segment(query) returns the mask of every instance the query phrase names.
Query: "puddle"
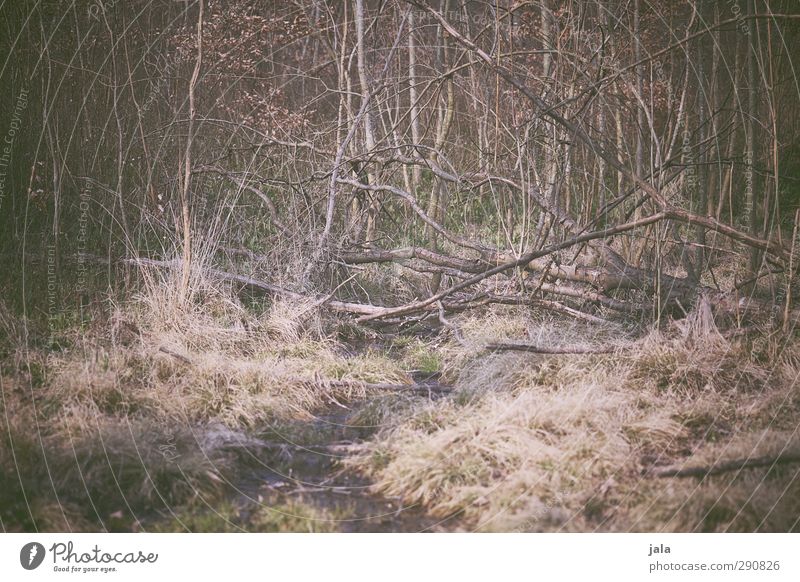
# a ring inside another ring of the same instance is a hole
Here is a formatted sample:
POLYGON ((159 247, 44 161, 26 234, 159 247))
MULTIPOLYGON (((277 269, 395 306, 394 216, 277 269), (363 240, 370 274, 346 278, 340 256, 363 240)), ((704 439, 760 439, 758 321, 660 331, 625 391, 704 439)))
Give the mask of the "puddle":
MULTIPOLYGON (((242 505, 244 512, 257 509, 259 505, 282 504, 290 501, 301 502, 336 516, 337 530, 345 532, 418 532, 433 529, 441 520, 428 517, 420 507, 404 505, 400 499, 387 498, 369 491, 370 482, 342 467, 340 460, 356 451, 358 446, 379 427, 372 425, 360 425, 353 422, 360 408, 370 404, 371 400, 366 400, 347 409, 336 407, 322 411, 311 421, 298 421, 268 428, 258 438, 260 445, 253 450, 249 469, 236 486, 240 493, 237 502, 242 505)), ((443 391, 437 382, 430 379, 431 397, 439 397, 443 391)))

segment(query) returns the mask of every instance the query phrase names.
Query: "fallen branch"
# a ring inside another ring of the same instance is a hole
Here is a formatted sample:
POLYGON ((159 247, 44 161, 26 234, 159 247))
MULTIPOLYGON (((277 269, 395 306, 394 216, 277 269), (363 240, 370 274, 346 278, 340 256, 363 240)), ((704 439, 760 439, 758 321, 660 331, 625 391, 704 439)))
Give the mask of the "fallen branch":
POLYGON ((505 271, 525 265, 536 259, 582 243, 659 222, 665 218, 665 213, 658 213, 644 218, 598 231, 591 232, 571 238, 563 242, 550 245, 542 249, 524 254, 517 259, 503 263, 497 266, 456 284, 424 300, 418 301, 394 308, 383 308, 374 313, 362 316, 357 321, 364 322, 384 317, 404 315, 422 310, 428 306, 441 300, 455 292, 473 285, 487 278, 505 271))
POLYGON ((444 326, 452 331, 455 338, 459 344, 463 346, 467 346, 467 345, 459 328, 453 323, 446 319, 445 314, 445 310, 444 306, 440 300, 437 304, 438 310, 439 310, 438 315, 439 322, 444 326))
MULTIPOLYGON (((570 240, 524 256, 519 259, 505 263, 466 279, 429 298, 398 307, 385 307, 376 305, 333 300, 330 295, 310 295, 294 291, 247 276, 214 269, 207 269, 206 273, 225 281, 230 281, 255 290, 300 301, 312 302, 315 308, 324 305, 334 311, 359 316, 356 321, 361 322, 382 319, 386 322, 400 323, 404 316, 417 313, 428 314, 438 313, 438 302, 442 301, 445 312, 458 312, 491 304, 527 305, 564 313, 580 319, 597 323, 608 323, 607 321, 551 300, 521 295, 501 295, 485 293, 470 297, 453 297, 448 301, 443 301, 445 297, 498 273, 528 263, 532 255, 544 255, 574 243, 575 239, 570 240)), ((627 313, 639 313, 648 311, 651 307, 645 303, 623 302, 598 292, 542 282, 539 290, 545 293, 567 296, 602 305, 611 309, 627 313)), ((719 293, 710 299, 715 313, 726 313, 755 318, 770 313, 771 306, 769 302, 752 298, 738 298, 719 293)), ((105 264, 112 262, 171 269, 181 268, 180 262, 143 258, 123 258, 114 260, 85 253, 80 253, 81 260, 105 264)), ((793 325, 800 325, 800 309, 793 309, 788 320, 793 325)), ((633 228, 634 222, 609 229, 617 231, 623 228, 633 228)), ((577 238, 597 237, 602 236, 598 231, 577 238)), ((635 223, 654 221, 654 217, 649 217, 635 223)))
POLYGON ((186 356, 170 349, 166 347, 161 346, 158 351, 166 354, 171 356, 176 359, 186 364, 192 364, 192 361, 186 356))
POLYGON ((763 467, 772 467, 785 464, 800 462, 800 453, 787 453, 778 455, 739 459, 728 461, 705 467, 667 468, 658 471, 654 474, 659 477, 697 477, 701 478, 733 471, 738 471, 743 469, 763 467))
POLYGON ((495 351, 501 351, 505 350, 512 351, 519 351, 543 354, 601 354, 614 353, 615 347, 601 347, 603 348, 581 346, 547 347, 533 344, 523 343, 490 343, 485 346, 484 350, 495 351))
POLYGON ((450 256, 422 247, 407 247, 390 250, 374 249, 357 252, 343 252, 338 256, 344 263, 351 264, 384 263, 404 260, 419 259, 436 266, 445 267, 472 274, 481 272, 487 266, 483 261, 450 256))

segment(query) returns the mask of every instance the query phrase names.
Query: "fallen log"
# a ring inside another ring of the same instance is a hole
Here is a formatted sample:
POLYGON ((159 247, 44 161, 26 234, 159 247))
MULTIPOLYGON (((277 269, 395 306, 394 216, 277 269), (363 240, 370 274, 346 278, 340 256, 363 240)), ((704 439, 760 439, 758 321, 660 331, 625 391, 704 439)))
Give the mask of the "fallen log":
POLYGON ((598 231, 589 232, 569 239, 560 243, 554 243, 542 249, 523 254, 518 258, 501 264, 454 285, 424 300, 416 301, 402 306, 391 308, 384 308, 377 312, 360 317, 358 321, 363 322, 386 317, 405 315, 419 311, 443 299, 457 291, 471 286, 482 281, 487 278, 505 271, 526 265, 534 260, 577 245, 586 242, 659 222, 665 218, 665 213, 658 213, 647 217, 598 231))
MULTIPOLYGON (((539 273, 548 280, 560 280, 587 284, 606 293, 611 290, 622 289, 646 289, 652 286, 654 274, 646 270, 627 265, 623 261, 614 263, 612 267, 591 266, 578 263, 569 265, 556 263, 543 257, 529 262, 522 267, 526 270, 539 273)), ((418 259, 445 269, 451 269, 461 276, 479 273, 515 259, 507 254, 499 252, 488 253, 479 259, 467 259, 445 255, 422 247, 408 247, 389 250, 375 249, 358 252, 343 252, 338 257, 346 264, 380 263, 418 259)), ((682 297, 695 292, 697 288, 691 281, 662 274, 662 285, 671 289, 682 297)), ((566 295, 578 296, 576 290, 566 295)), ((623 311, 631 311, 625 307, 623 311)))
POLYGON ((612 353, 617 350, 613 347, 597 347, 575 346, 542 346, 534 344, 510 342, 511 343, 489 343, 483 348, 488 351, 518 351, 542 354, 605 354, 612 353))
POLYGON ((779 455, 756 457, 752 457, 727 461, 708 466, 701 466, 678 468, 671 467, 656 471, 655 475, 662 478, 669 477, 697 477, 701 478, 744 469, 763 467, 772 467, 785 464, 800 462, 800 453, 784 453, 779 455))
POLYGON ((342 252, 339 256, 340 260, 348 264, 359 264, 392 262, 401 260, 420 259, 433 265, 454 269, 466 273, 476 274, 489 266, 485 262, 477 259, 473 260, 450 256, 421 247, 406 247, 392 250, 373 249, 357 252, 342 252))
MULTIPOLYGON (((397 307, 390 307, 337 300, 328 295, 311 295, 298 292, 251 277, 209 268, 204 272, 221 280, 237 283, 247 288, 299 301, 309 302, 314 307, 325 305, 333 311, 357 316, 357 322, 366 322, 380 319, 399 321, 411 314, 422 314, 426 317, 430 314, 438 312, 438 302, 442 301, 445 311, 450 312, 462 311, 494 303, 537 306, 597 323, 607 323, 604 320, 551 300, 523 295, 499 295, 483 292, 468 298, 451 297, 456 292, 480 282, 491 276, 527 263, 532 255, 544 255, 558 249, 574 244, 575 238, 523 256, 519 259, 501 264, 472 276, 428 298, 397 307)), ((598 304, 624 313, 640 313, 649 311, 651 305, 643 303, 624 302, 595 291, 542 282, 538 287, 541 292, 562 295, 598 304)), ((707 297, 715 313, 735 315, 739 317, 755 318, 770 313, 773 306, 767 301, 716 292, 707 297)), ((105 264, 112 262, 159 268, 182 269, 182 262, 178 260, 167 261, 147 258, 128 258, 111 261, 107 258, 81 253, 80 259, 105 264)), ((597 237, 610 230, 618 231, 622 228, 634 228, 634 224, 654 221, 654 216, 602 231, 590 233, 577 238, 583 239, 597 237)), ((800 325, 800 309, 794 309, 786 320, 792 325, 800 325)))

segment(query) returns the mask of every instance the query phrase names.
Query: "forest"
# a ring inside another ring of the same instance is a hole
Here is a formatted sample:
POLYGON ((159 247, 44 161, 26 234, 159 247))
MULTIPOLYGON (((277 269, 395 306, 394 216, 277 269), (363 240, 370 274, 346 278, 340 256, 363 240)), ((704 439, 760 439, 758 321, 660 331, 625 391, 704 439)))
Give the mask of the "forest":
POLYGON ((5 532, 456 532, 800 532, 800 280, 800 4, 792 0, 17 0, 0 3, 0 527, 5 532))

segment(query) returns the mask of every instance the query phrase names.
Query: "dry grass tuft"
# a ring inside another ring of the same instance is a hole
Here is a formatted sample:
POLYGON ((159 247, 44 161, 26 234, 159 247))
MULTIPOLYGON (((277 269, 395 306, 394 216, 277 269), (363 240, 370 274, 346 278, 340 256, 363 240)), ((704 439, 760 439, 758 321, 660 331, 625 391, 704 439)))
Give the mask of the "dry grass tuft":
MULTIPOLYGON (((643 488, 639 495, 653 495, 648 500, 637 507, 632 518, 631 529, 647 528, 662 531, 738 532, 800 532, 800 466, 796 465, 744 469, 699 479, 666 479, 643 488)), ((800 441, 794 432, 763 431, 738 434, 727 442, 703 444, 683 462, 684 466, 709 466, 729 460, 800 452, 800 441)))
MULTIPOLYGON (((798 368, 793 348, 767 367, 754 359, 747 342, 727 342, 717 330, 709 313, 701 310, 668 331, 653 331, 640 340, 628 342, 614 355, 545 355, 512 353, 480 354, 473 348, 489 341, 510 339, 564 345, 607 341, 607 329, 584 333, 578 325, 563 330, 551 321, 535 322, 528 314, 515 318, 511 309, 461 317, 459 323, 468 345, 452 344, 444 350, 444 366, 456 380, 456 393, 450 398, 416 407, 399 422, 381 430, 362 453, 348 464, 374 479, 374 490, 423 505, 436 516, 460 515, 469 528, 504 531, 709 529, 706 511, 711 494, 721 499, 717 505, 741 508, 741 515, 725 522, 729 528, 744 531, 749 526, 787 531, 790 521, 765 507, 769 499, 798 517, 800 510, 778 493, 781 486, 788 494, 796 488, 790 468, 770 472, 751 470, 770 492, 758 503, 744 495, 754 484, 739 480, 729 489, 724 476, 701 486, 707 497, 693 497, 692 479, 671 484, 642 474, 654 467, 681 463, 688 458, 702 462, 705 447, 721 447, 762 423, 776 446, 787 443, 791 434, 776 430, 776 422, 797 426, 800 408, 794 382, 798 368), (658 491, 667 485, 671 492, 665 497, 658 491), (763 520, 762 526, 753 525, 755 515, 763 520), (671 507, 677 517, 663 513, 671 507)), ((745 439, 736 455, 761 449, 745 439)))
MULTIPOLYGON (((373 350, 352 356, 324 335, 323 321, 317 308, 310 304, 283 301, 272 303, 263 314, 253 314, 222 287, 199 278, 189 300, 180 301, 168 272, 153 274, 141 294, 125 304, 112 305, 107 320, 83 331, 69 330, 70 340, 57 350, 27 348, 16 339, 19 322, 2 315, 6 353, 18 355, 4 357, 0 385, 5 422, 5 442, 0 449, 0 516, 4 529, 47 530, 137 529, 139 520, 155 512, 219 501, 228 493, 239 465, 236 451, 251 444, 243 431, 257 432, 277 421, 310 419, 318 411, 334 404, 367 397, 366 388, 358 382, 404 383, 409 380, 399 365, 373 350), (205 438, 222 430, 243 433, 234 444, 205 438), (354 384, 333 384, 330 380, 349 380, 354 384), (26 495, 37 501, 26 506, 26 495)), ((265 515, 254 527, 264 531, 285 527, 265 515)), ((309 529, 296 520, 296 529, 309 529)))

